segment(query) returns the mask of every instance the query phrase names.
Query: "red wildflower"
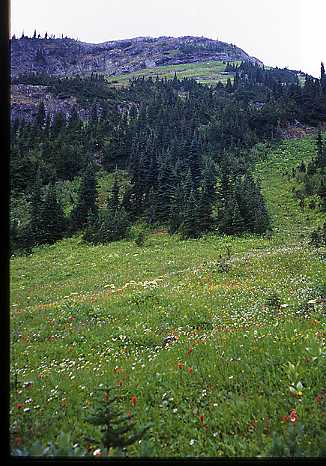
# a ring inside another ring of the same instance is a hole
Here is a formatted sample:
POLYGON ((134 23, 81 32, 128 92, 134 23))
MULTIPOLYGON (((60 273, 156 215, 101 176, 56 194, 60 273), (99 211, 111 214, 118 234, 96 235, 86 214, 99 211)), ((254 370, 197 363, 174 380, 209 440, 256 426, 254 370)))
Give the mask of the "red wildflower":
POLYGON ((123 370, 123 368, 119 367, 115 367, 114 370, 114 372, 122 372, 123 370))
POLYGON ((187 352, 187 354, 192 354, 190 353, 194 350, 192 349, 194 348, 190 347, 187 352))
POLYGON ((192 374, 193 370, 193 368, 191 367, 188 368, 188 373, 191 374, 192 374))
POLYGON ((321 395, 319 394, 317 395, 316 395, 315 399, 316 403, 318 403, 319 404, 321 400, 321 395))
POLYGON ((17 437, 16 436, 15 441, 16 446, 20 446, 22 443, 22 439, 21 437, 17 437))
POLYGON ((204 415, 202 415, 199 417, 201 426, 207 431, 208 430, 208 426, 205 424, 204 419, 204 415))
POLYGON ((23 408, 24 406, 24 404, 22 403, 16 403, 16 408, 19 409, 23 408))
POLYGON ((282 416, 281 419, 283 422, 288 422, 289 421, 289 417, 287 416, 282 416))
POLYGON ((132 416, 130 409, 127 414, 130 419, 132 416))
POLYGON ((298 420, 298 416, 296 410, 294 409, 292 410, 291 410, 289 418, 290 422, 294 423, 298 420))
POLYGON ((184 367, 184 364, 180 362, 178 364, 178 368, 181 369, 184 367))
POLYGON ((137 402, 137 398, 136 395, 132 395, 131 398, 131 403, 134 408, 137 402))

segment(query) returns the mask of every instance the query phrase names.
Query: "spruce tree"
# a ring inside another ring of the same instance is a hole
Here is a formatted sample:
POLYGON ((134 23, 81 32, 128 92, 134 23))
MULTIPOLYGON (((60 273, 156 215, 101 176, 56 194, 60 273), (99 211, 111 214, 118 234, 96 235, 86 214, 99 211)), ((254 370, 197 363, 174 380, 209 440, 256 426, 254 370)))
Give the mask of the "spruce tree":
POLYGON ((32 193, 31 199, 30 216, 30 221, 28 229, 27 236, 29 236, 29 241, 31 245, 36 245, 42 243, 43 233, 43 227, 42 216, 41 214, 43 209, 42 186, 41 171, 38 169, 34 186, 32 193))
POLYGON ((192 189, 188 198, 185 210, 184 219, 182 224, 180 228, 180 232, 183 238, 187 239, 188 238, 196 238, 200 236, 201 232, 201 228, 199 215, 198 208, 198 193, 193 189, 192 189))
POLYGON ((225 200, 223 206, 219 212, 219 220, 218 225, 221 232, 229 235, 240 234, 245 230, 245 223, 240 211, 240 210, 236 196, 234 193, 230 193, 225 200))
POLYGON ((112 188, 108 198, 107 207, 108 211, 113 213, 117 211, 118 210, 120 205, 119 196, 119 186, 117 180, 117 173, 115 173, 112 188))
POLYGON ((65 219, 63 209, 57 198, 55 184, 51 183, 49 187, 40 211, 41 221, 42 240, 40 241, 43 243, 51 244, 60 239, 62 239, 65 233, 66 222, 65 219))
POLYGON ((95 172, 94 164, 90 162, 87 167, 82 177, 80 186, 78 194, 78 198, 77 203, 71 214, 71 227, 72 231, 76 231, 81 229, 87 225, 88 216, 91 212, 96 216, 98 211, 97 204, 97 194, 95 172))
POLYGON ((42 100, 39 105, 37 114, 35 120, 36 127, 40 129, 42 128, 45 122, 45 118, 46 118, 44 102, 42 100))
POLYGON ((114 448, 121 452, 123 448, 136 442, 143 438, 146 432, 151 427, 150 423, 138 430, 136 430, 136 424, 131 413, 129 414, 124 414, 121 409, 120 402, 122 400, 122 396, 118 393, 114 387, 107 386, 102 389, 98 389, 94 407, 87 420, 90 424, 100 427, 102 435, 102 443, 107 450, 114 448))
POLYGON ((210 161, 206 161, 206 165, 202 173, 201 188, 199 199, 198 212, 200 220, 201 230, 203 232, 209 231, 212 227, 214 222, 213 221, 212 212, 213 214, 213 206, 216 199, 215 183, 214 164, 210 161))

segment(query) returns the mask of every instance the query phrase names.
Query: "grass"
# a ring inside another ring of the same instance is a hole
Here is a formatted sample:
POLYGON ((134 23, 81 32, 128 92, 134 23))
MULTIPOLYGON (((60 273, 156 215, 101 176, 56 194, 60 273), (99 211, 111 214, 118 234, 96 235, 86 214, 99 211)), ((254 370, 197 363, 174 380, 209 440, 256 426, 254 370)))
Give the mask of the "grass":
POLYGON ((219 237, 212 234, 197 240, 184 241, 161 232, 152 233, 141 249, 130 241, 122 241, 103 246, 88 246, 78 236, 61 241, 52 246, 36 248, 31 256, 11 258, 11 381, 17 380, 11 391, 11 421, 12 445, 29 446, 37 440, 44 445, 50 440, 56 442, 61 431, 71 434, 71 443, 87 447, 90 455, 100 446, 100 432, 86 421, 100 383, 117 386, 125 398, 120 404, 124 412, 132 411, 139 426, 152 422, 152 428, 144 440, 127 448, 128 456, 184 457, 189 456, 245 456, 296 455, 317 456, 322 454, 325 442, 325 315, 318 299, 325 291, 325 251, 312 248, 307 241, 310 231, 326 217, 308 209, 301 211, 291 193, 292 183, 287 174, 293 167, 313 155, 313 140, 308 138, 283 142, 257 161, 256 172, 273 219, 274 231, 272 236, 219 237), (294 425, 284 419, 294 408, 299 418, 294 425), (220 255, 228 262, 228 271, 220 272, 220 255), (303 388, 292 395, 289 386, 302 382, 303 388), (175 334, 176 341, 163 345, 164 337, 175 334), (131 395, 137 396, 136 406, 131 405, 131 395))
MULTIPOLYGON (((224 85, 229 77, 233 82, 233 74, 225 71, 226 64, 219 61, 210 61, 205 62, 160 66, 152 68, 148 68, 134 72, 111 77, 107 78, 107 81, 111 84, 117 87, 127 86, 130 79, 142 77, 149 78, 149 77, 156 78, 157 75, 161 78, 173 79, 176 72, 178 79, 187 78, 191 78, 196 79, 197 82, 212 85, 217 84, 220 80, 224 85)), ((238 64, 241 62, 236 62, 234 63, 238 64)))

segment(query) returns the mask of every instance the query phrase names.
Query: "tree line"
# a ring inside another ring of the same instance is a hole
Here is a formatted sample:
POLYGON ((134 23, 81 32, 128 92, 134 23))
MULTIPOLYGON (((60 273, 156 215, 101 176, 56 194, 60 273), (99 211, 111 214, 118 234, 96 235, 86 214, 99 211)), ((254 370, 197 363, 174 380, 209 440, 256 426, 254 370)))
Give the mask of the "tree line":
POLYGON ((204 86, 191 79, 136 78, 130 81, 128 89, 111 89, 104 78, 96 75, 86 78, 60 79, 43 75, 25 76, 22 80, 32 80, 33 84, 47 81, 51 90, 75 95, 88 110, 87 121, 81 119, 76 108, 68 116, 59 112, 51 117, 41 102, 34 122, 13 121, 11 132, 11 192, 14 199, 24 198, 30 215, 23 228, 17 216, 13 216, 11 231, 16 247, 51 242, 81 230, 86 241, 103 242, 115 240, 126 236, 130 225, 139 220, 152 225, 164 225, 171 234, 179 232, 184 238, 197 237, 212 230, 227 234, 239 234, 245 232, 263 233, 270 228, 270 219, 258 184, 251 175, 252 162, 249 150, 258 142, 276 138, 280 126, 296 121, 323 122, 326 97, 325 74, 322 64, 321 79, 307 78, 303 86, 291 79, 283 83, 276 78, 266 79, 269 72, 247 63, 237 68, 234 81, 210 87, 204 86), (117 168, 127 171, 130 180, 127 189, 122 189, 115 178, 107 207, 100 210, 97 205, 96 174, 100 169, 111 173, 117 168), (68 216, 64 214, 55 190, 56 183, 73 179, 81 177, 80 187, 68 216), (257 100, 264 105, 256 106, 257 100))

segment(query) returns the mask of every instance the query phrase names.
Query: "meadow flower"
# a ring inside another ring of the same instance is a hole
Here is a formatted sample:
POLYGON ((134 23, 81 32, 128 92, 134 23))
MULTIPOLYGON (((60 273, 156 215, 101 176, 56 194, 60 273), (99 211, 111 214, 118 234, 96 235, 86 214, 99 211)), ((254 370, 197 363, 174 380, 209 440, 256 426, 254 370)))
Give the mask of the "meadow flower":
POLYGON ((136 395, 132 395, 131 398, 131 403, 134 408, 137 402, 137 398, 136 395))
POLYGON ((298 420, 298 416, 296 410, 294 409, 292 410, 291 410, 289 418, 290 422, 294 423, 298 420))
POLYGON ((178 368, 181 369, 184 367, 184 364, 180 362, 178 364, 178 368))
POLYGON ((101 449, 97 448, 99 449, 97 449, 93 452, 93 456, 102 456, 101 449))
POLYGON ((16 403, 16 408, 19 409, 23 408, 24 406, 24 404, 22 403, 16 403))

